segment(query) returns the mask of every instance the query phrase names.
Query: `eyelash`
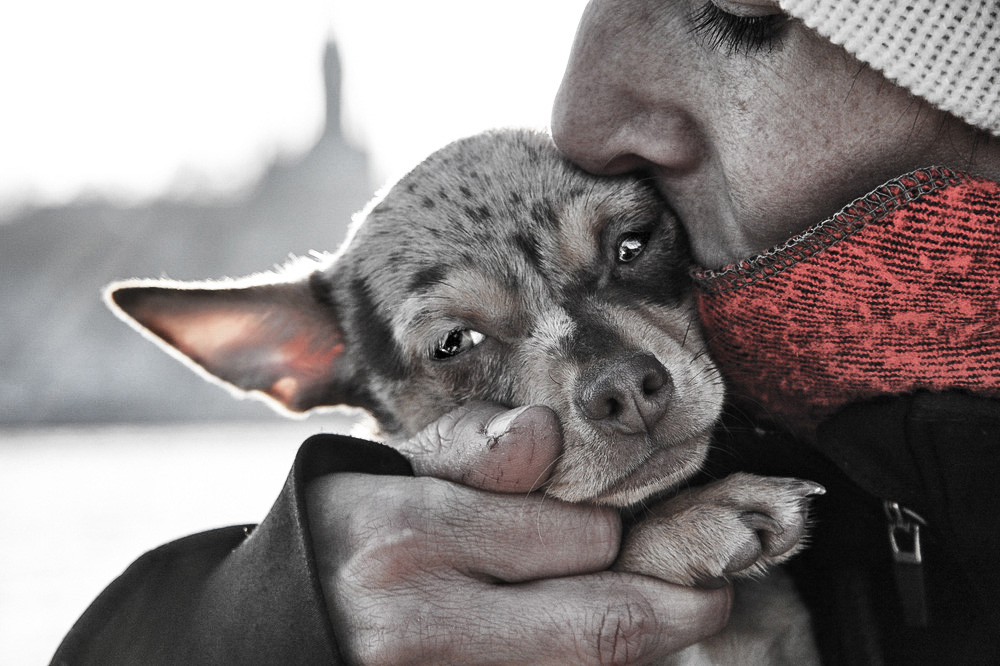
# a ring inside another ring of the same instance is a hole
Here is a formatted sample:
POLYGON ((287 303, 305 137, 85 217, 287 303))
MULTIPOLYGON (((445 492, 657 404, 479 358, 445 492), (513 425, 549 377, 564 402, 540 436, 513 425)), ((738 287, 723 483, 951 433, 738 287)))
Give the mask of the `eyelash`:
POLYGON ((748 56, 773 47, 779 42, 779 32, 786 19, 785 15, 779 13, 762 16, 739 16, 724 11, 711 2, 707 2, 691 16, 692 32, 708 41, 712 49, 725 47, 729 56, 739 51, 748 56))

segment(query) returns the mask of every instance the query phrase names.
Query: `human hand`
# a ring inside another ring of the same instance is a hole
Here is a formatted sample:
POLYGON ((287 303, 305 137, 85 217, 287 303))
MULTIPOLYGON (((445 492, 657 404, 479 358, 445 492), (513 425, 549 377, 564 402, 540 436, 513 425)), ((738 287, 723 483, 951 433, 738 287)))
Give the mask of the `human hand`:
POLYGON ((641 663, 670 653, 722 629, 731 599, 729 588, 709 591, 675 586, 646 576, 606 571, 618 554, 622 527, 616 510, 568 504, 531 492, 545 481, 561 450, 561 436, 555 414, 538 406, 506 412, 481 403, 457 410, 400 447, 418 472, 451 479, 332 474, 311 482, 306 499, 320 575, 340 649, 351 662, 369 663, 425 662, 430 663, 641 663))

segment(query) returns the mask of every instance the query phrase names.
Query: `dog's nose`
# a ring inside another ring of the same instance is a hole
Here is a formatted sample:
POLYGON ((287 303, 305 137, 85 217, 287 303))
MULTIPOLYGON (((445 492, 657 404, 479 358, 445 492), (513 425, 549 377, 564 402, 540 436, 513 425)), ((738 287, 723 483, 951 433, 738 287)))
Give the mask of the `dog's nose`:
POLYGON ((585 416, 604 428, 617 430, 631 435, 650 431, 665 413, 674 391, 671 375, 655 357, 649 354, 639 353, 602 361, 594 364, 583 373, 577 387, 577 404, 585 416))

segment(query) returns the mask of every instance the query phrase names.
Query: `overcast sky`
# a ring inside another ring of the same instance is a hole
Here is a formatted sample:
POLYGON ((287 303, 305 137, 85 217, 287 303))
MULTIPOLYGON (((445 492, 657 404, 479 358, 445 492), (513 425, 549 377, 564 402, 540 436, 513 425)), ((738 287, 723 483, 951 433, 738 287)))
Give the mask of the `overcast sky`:
POLYGON ((175 0, 161 3, 126 0, 35 0, 7 6, 0 28, 0 208, 25 199, 58 203, 94 191, 132 199, 174 193, 232 190, 247 182, 272 156, 305 150, 317 136, 323 116, 320 60, 326 39, 336 37, 344 65, 344 124, 350 138, 371 150, 376 182, 396 176, 443 142, 487 127, 505 125, 547 126, 550 106, 584 0, 510 0, 500 3, 466 0, 283 0, 175 0))

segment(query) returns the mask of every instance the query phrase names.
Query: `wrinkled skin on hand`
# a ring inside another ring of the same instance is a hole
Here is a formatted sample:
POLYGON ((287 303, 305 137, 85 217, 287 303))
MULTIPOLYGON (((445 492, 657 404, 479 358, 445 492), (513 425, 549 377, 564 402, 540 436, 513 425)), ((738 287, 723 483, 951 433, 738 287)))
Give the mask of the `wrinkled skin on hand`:
POLYGON ((731 603, 731 589, 704 590, 675 586, 646 576, 608 571, 618 553, 623 528, 616 510, 561 502, 532 491, 544 483, 562 448, 557 418, 546 408, 533 407, 504 412, 497 407, 475 404, 458 409, 401 447, 417 471, 418 477, 381 477, 359 474, 335 474, 319 478, 309 486, 307 500, 313 544, 334 630, 346 659, 360 663, 540 663, 556 661, 589 664, 649 662, 705 638, 724 627, 731 603))

